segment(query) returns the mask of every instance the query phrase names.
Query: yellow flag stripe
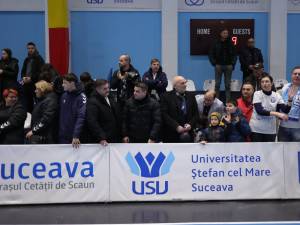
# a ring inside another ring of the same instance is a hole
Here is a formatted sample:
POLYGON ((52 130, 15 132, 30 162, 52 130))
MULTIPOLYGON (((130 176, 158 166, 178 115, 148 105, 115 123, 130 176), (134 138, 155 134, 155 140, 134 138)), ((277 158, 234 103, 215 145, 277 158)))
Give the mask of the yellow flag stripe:
POLYGON ((47 1, 48 5, 48 24, 49 28, 67 28, 68 26, 68 1, 66 0, 49 0, 47 1))

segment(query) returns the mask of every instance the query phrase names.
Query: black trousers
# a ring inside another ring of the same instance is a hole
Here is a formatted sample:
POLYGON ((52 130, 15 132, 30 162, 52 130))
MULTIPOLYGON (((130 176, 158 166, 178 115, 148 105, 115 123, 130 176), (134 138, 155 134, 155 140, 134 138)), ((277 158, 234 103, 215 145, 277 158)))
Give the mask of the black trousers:
POLYGON ((265 134, 252 132, 251 134, 251 138, 252 142, 275 142, 276 136, 276 134, 265 134))

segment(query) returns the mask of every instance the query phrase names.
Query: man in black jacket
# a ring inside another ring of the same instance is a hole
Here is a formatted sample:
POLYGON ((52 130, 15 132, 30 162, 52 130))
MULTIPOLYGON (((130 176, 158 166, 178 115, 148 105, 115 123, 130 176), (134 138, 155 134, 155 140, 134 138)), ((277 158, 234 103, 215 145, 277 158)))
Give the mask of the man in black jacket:
POLYGON ((121 55, 119 59, 119 69, 114 72, 111 81, 111 88, 113 89, 117 89, 117 101, 122 109, 127 99, 129 99, 133 94, 134 89, 134 85, 141 80, 139 72, 133 67, 131 63, 131 59, 129 55, 121 55))
POLYGON ((105 146, 109 143, 116 143, 121 142, 120 127, 121 122, 120 117, 120 113, 118 107, 112 98, 109 97, 109 91, 110 89, 108 80, 97 79, 95 82, 95 92, 91 96, 88 101, 87 105, 86 118, 88 128, 90 135, 89 139, 91 143, 99 143, 105 146))
POLYGON ((24 61, 21 73, 22 78, 23 82, 23 92, 24 96, 23 100, 25 105, 26 110, 31 113, 33 109, 34 98, 35 94, 34 95, 35 87, 35 83, 38 82, 40 73, 41 73, 41 69, 44 64, 44 60, 39 54, 34 43, 30 41, 27 45, 28 55, 24 61))
POLYGON ((231 80, 232 72, 234 69, 237 60, 237 56, 235 48, 233 44, 229 35, 229 31, 227 29, 223 29, 220 33, 220 37, 214 44, 210 50, 209 55, 209 59, 211 63, 215 68, 215 89, 217 98, 220 98, 219 93, 222 77, 223 72, 224 74, 226 100, 230 99, 231 92, 230 87, 231 89, 231 80))
POLYGON ((259 63, 263 64, 264 60, 262 55, 261 50, 255 47, 255 42, 254 38, 249 38, 247 41, 247 46, 243 49, 241 50, 239 58, 240 60, 241 66, 241 70, 243 73, 243 82, 248 81, 255 85, 256 82, 256 78, 254 75, 255 65, 259 63))
POLYGON ((126 103, 124 108, 123 117, 123 124, 122 128, 123 142, 126 143, 154 143, 160 141, 161 115, 160 110, 160 106, 158 102, 147 94, 148 88, 145 83, 137 83, 134 88, 134 94, 126 103))
POLYGON ((162 95, 161 100, 161 108, 164 125, 163 133, 164 137, 164 142, 174 143, 187 142, 193 142, 193 131, 196 127, 199 120, 199 115, 196 100, 194 94, 186 91, 186 84, 187 82, 185 78, 181 76, 176 76, 173 80, 173 90, 162 95))

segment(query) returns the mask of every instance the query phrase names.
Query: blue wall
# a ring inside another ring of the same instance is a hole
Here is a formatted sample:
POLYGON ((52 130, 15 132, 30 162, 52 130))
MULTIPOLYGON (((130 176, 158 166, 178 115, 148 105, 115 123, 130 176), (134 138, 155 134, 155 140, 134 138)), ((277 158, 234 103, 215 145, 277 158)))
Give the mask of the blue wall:
MULTIPOLYGON (((178 50, 179 58, 178 70, 180 74, 190 79, 194 80, 197 89, 203 89, 203 84, 206 79, 214 79, 214 69, 209 62, 207 56, 190 56, 190 19, 255 19, 255 32, 256 46, 261 49, 264 57, 266 71, 269 67, 268 56, 268 13, 185 13, 181 12, 183 13, 179 13, 179 38, 178 36, 179 48, 178 50)), ((240 64, 238 61, 232 78, 242 80, 242 73, 240 70, 240 64)))
POLYGON ((27 55, 26 45, 29 41, 33 41, 36 45, 40 53, 44 58, 45 54, 45 27, 44 12, 0 12, 1 29, 0 36, 0 49, 6 48, 10 48, 13 52, 13 56, 19 59, 19 65, 20 71, 24 60, 27 55))
POLYGON ((292 68, 298 65, 300 65, 300 40, 299 42, 300 36, 299 22, 300 20, 300 14, 288 14, 287 23, 288 21, 287 32, 287 36, 288 34, 287 41, 287 80, 290 80, 290 75, 292 68))
POLYGON ((161 12, 72 12, 71 17, 71 33, 72 41, 71 45, 72 51, 72 71, 79 75, 81 72, 88 71, 95 77, 99 77, 106 78, 110 68, 117 69, 118 59, 120 54, 127 53, 131 56, 133 65, 143 74, 149 67, 151 58, 156 57, 161 58, 161 12))
MULTIPOLYGON (((71 17, 71 29, 72 40, 71 44, 72 52, 72 69, 75 73, 79 74, 84 71, 90 71, 95 77, 106 77, 110 68, 116 68, 118 61, 118 56, 122 53, 129 53, 132 57, 133 63, 142 74, 148 68, 150 59, 153 57, 161 58, 161 12, 72 12, 71 17)), ((268 57, 268 13, 185 13, 181 12, 179 16, 179 73, 195 81, 197 89, 202 89, 203 81, 214 77, 214 72, 212 67, 205 56, 190 56, 189 29, 189 23, 190 19, 223 18, 251 18, 255 19, 255 31, 256 45, 261 48, 265 59, 265 65, 268 71, 269 66, 268 57)), ((26 44, 29 40, 36 43, 41 55, 45 57, 45 25, 43 12, 0 12, 1 29, 0 40, 0 49, 7 47, 11 48, 15 57, 19 59, 20 68, 27 53, 26 44)), ((300 64, 299 56, 300 48, 300 44, 299 40, 300 34, 299 26, 300 14, 288 14, 287 73, 288 81, 290 78, 290 70, 296 65, 300 64)), ((241 74, 238 63, 233 75, 233 79, 241 79, 241 74)))

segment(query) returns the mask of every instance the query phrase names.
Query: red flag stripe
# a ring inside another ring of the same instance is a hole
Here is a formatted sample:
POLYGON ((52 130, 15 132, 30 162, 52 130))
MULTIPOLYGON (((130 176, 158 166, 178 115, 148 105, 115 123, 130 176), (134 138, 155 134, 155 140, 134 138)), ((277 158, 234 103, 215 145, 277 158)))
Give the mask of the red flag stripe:
POLYGON ((61 75, 67 74, 68 70, 69 60, 69 32, 68 28, 49 28, 49 45, 50 61, 51 63, 58 71, 61 75))

